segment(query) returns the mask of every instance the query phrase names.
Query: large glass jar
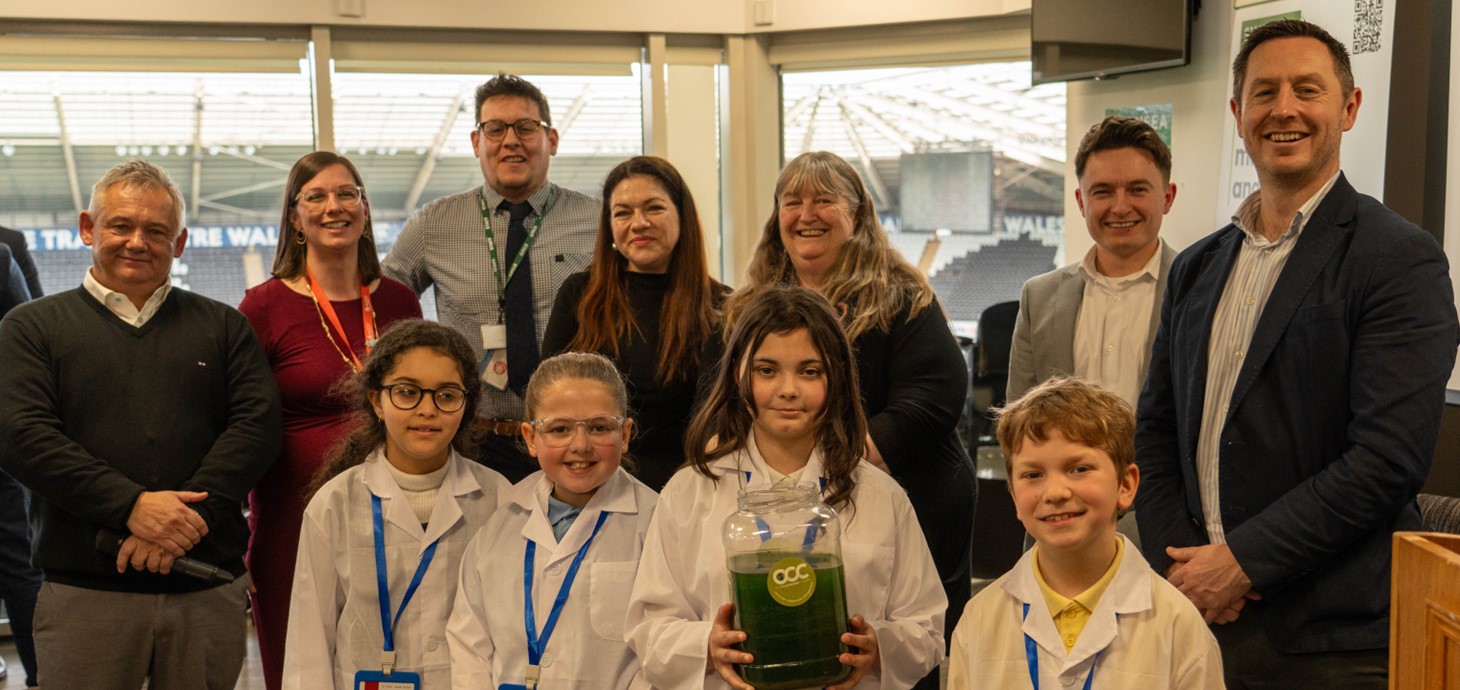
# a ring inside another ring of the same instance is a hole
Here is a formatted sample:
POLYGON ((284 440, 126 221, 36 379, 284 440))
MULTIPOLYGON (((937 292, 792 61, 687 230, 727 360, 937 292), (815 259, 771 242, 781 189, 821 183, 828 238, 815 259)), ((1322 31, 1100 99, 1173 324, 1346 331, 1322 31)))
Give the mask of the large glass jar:
POLYGON ((786 482, 763 490, 743 491, 738 498, 738 511, 725 520, 722 530, 735 607, 735 626, 747 634, 742 648, 753 656, 754 661, 739 668, 746 682, 759 690, 785 690, 832 685, 846 678, 852 669, 839 662, 839 655, 849 651, 840 638, 849 628, 840 540, 841 527, 835 510, 821 502, 816 485, 786 482))

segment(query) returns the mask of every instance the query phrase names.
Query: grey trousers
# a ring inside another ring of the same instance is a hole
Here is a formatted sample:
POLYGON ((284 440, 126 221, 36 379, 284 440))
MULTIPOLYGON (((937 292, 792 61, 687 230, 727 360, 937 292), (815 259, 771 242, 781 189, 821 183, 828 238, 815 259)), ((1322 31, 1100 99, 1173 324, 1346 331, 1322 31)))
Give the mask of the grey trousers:
POLYGON ((233 690, 240 675, 245 652, 245 577, 237 582, 190 594, 139 594, 88 589, 45 582, 38 595, 34 621, 34 638, 39 665, 45 669, 44 686, 57 689, 136 690, 146 684, 152 690, 233 690))
POLYGON ((1222 652, 1225 679, 1228 690, 1295 690, 1301 688, 1321 688, 1325 690, 1388 690, 1388 649, 1302 654, 1287 654, 1275 649, 1249 607, 1234 623, 1211 626, 1222 652))

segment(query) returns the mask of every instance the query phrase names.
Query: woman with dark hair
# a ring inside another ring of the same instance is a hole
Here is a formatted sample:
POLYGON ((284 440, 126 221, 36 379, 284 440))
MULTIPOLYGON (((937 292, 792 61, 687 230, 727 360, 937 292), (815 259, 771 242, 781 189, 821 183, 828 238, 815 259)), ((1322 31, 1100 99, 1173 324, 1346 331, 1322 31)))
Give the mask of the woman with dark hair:
MULTIPOLYGON (((945 630, 952 632, 970 595, 971 539, 977 488, 972 463, 955 430, 968 389, 967 367, 943 311, 925 277, 894 249, 879 221, 870 194, 852 166, 833 153, 813 152, 797 156, 781 172, 775 187, 776 204, 748 266, 746 285, 729 299, 726 308, 727 330, 762 286, 778 283, 796 284, 817 290, 839 309, 856 356, 861 399, 868 418, 867 459, 896 478, 909 495, 936 564, 949 604, 945 630)), ((937 688, 936 672, 918 686, 937 688)))
POLYGON ((590 270, 570 276, 559 290, 544 338, 543 357, 566 351, 598 352, 613 360, 629 381, 630 415, 639 425, 639 432, 630 442, 629 456, 638 464, 637 477, 657 492, 684 461, 683 436, 696 399, 696 389, 701 370, 713 367, 723 346, 718 335, 718 312, 729 289, 709 277, 704 238, 693 197, 677 170, 667 160, 642 155, 621 163, 608 174, 603 187, 599 234, 590 270))
POLYGON ((268 356, 280 390, 284 412, 281 455, 249 494, 251 541, 246 561, 253 581, 252 608, 267 688, 277 690, 281 684, 289 603, 306 489, 330 449, 349 429, 349 402, 330 393, 337 381, 357 371, 379 333, 396 320, 421 317, 419 303, 411 289, 382 275, 370 222, 369 205, 358 171, 346 157, 320 150, 303 156, 291 169, 286 184, 272 279, 248 290, 238 308, 251 322, 268 356))

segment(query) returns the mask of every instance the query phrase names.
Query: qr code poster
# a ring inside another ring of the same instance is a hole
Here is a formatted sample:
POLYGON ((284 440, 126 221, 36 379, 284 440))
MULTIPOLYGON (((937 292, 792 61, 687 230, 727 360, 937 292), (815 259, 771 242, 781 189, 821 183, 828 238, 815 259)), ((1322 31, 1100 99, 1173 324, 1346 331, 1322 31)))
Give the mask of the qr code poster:
MULTIPOLYGON (((1235 56, 1247 34, 1266 22, 1287 18, 1301 19, 1320 25, 1349 49, 1356 87, 1362 91, 1362 99, 1355 126, 1342 136, 1341 166, 1348 179, 1359 192, 1382 198, 1384 168, 1388 123, 1389 82, 1394 35, 1395 0, 1274 0, 1270 2, 1251 3, 1234 9, 1230 58, 1235 56)), ((1258 178, 1237 131, 1235 119, 1229 115, 1225 121, 1222 169, 1216 222, 1220 225, 1228 224, 1232 214, 1244 199, 1259 187, 1258 178)))

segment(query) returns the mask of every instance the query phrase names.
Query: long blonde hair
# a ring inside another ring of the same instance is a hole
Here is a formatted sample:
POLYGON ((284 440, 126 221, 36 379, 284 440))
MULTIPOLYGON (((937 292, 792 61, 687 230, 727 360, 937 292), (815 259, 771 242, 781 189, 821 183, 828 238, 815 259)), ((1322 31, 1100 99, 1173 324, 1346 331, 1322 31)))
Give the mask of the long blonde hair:
POLYGON ((819 291, 834 305, 847 305, 843 323, 851 341, 872 329, 891 330, 893 318, 908 305, 911 318, 933 303, 934 293, 926 278, 894 249, 878 219, 870 194, 854 169, 842 158, 830 152, 808 152, 796 157, 780 172, 775 189, 775 204, 749 264, 744 287, 731 296, 726 306, 726 333, 732 329, 734 319, 758 288, 775 283, 797 284, 795 271, 781 237, 779 206, 782 196, 810 190, 834 195, 841 200, 852 223, 852 236, 843 244, 819 291))

